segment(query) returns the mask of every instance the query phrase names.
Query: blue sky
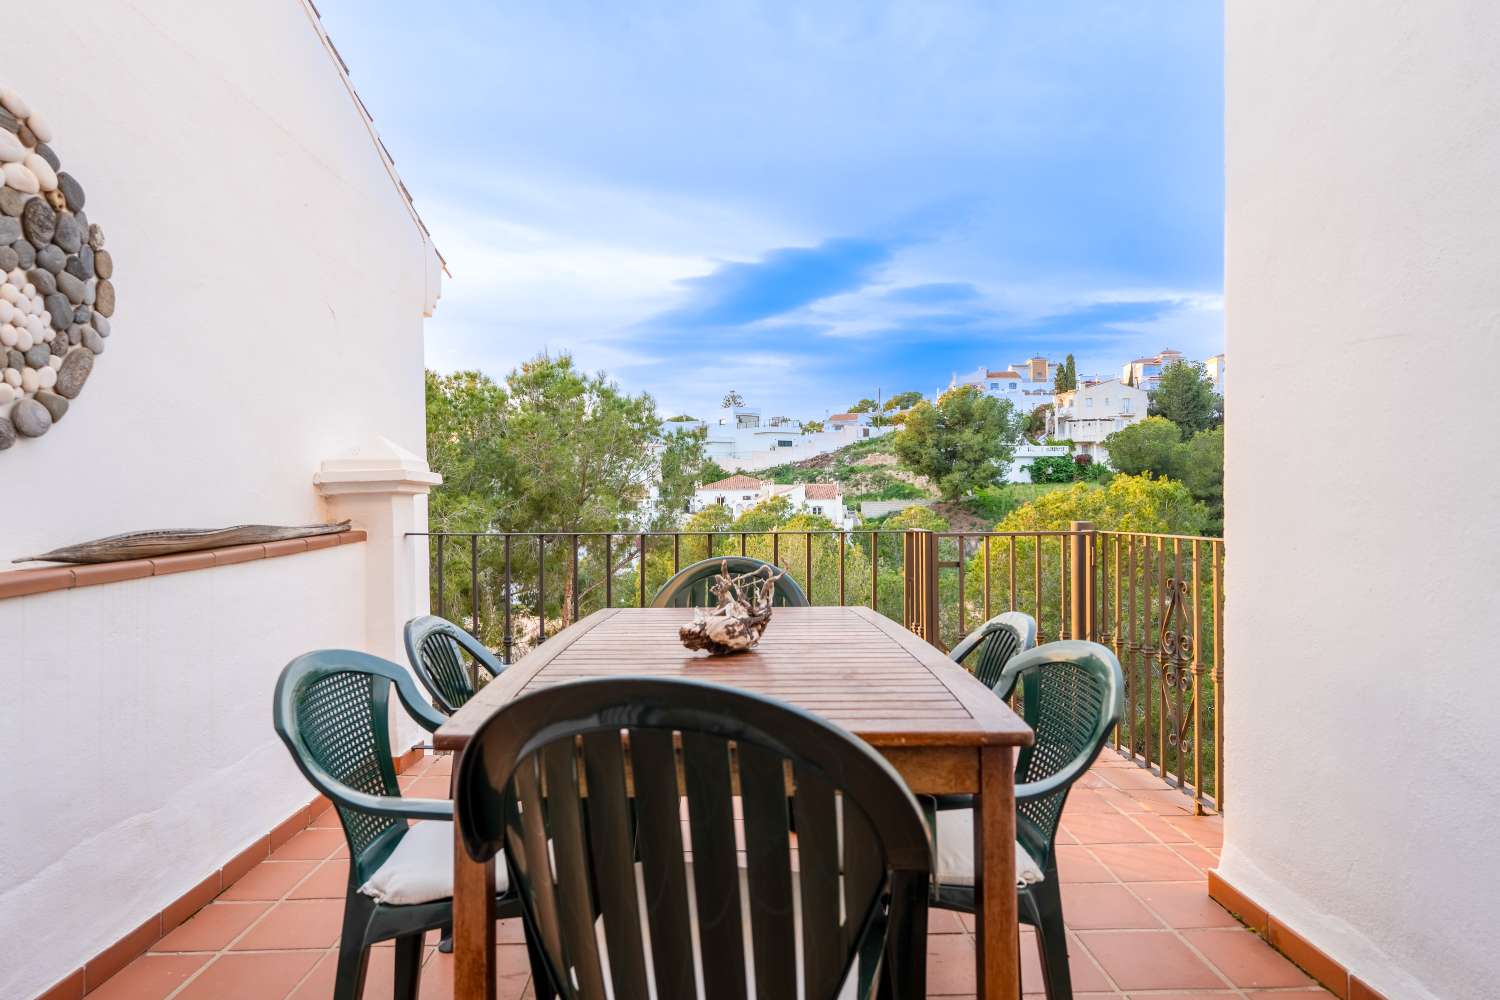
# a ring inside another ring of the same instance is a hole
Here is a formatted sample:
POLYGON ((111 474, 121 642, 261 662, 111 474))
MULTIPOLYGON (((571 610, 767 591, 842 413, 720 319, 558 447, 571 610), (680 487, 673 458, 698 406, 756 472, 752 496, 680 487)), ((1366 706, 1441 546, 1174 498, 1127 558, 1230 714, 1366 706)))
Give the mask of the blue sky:
POLYGON ((865 396, 946 385, 952 372, 1074 352, 1081 370, 1117 372, 1122 361, 1172 346, 1198 358, 1222 351, 1222 17, 1216 0, 1075 0, 1045 3, 608 3, 501 4, 451 1, 414 8, 386 0, 319 0, 325 22, 453 273, 426 334, 429 367, 476 367, 498 377, 537 351, 570 351, 585 368, 607 371, 630 391, 651 391, 664 410, 704 416, 731 387, 770 413, 813 419, 865 396))

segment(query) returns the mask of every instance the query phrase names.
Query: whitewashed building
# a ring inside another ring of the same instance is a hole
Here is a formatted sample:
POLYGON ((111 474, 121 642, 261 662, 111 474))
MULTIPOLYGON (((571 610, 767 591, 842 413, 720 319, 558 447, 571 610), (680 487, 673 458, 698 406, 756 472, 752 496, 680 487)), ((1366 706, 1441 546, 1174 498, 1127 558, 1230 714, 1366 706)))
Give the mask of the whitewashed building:
POLYGON ((1076 454, 1087 455, 1099 462, 1108 462, 1108 454, 1102 442, 1111 434, 1145 418, 1149 399, 1147 391, 1140 387, 1128 385, 1117 379, 1081 385, 1078 389, 1056 394, 1052 432, 1053 437, 1074 441, 1076 454))
POLYGON ((1216 392, 1221 396, 1225 395, 1226 375, 1224 354, 1217 354, 1205 360, 1205 369, 1207 377, 1212 384, 1216 392))
POLYGON ((1023 442, 1016 447, 1011 464, 1008 468, 1005 481, 1009 483, 1028 483, 1032 482, 1030 469, 1036 458, 1065 457, 1071 453, 1066 445, 1040 445, 1023 442))
POLYGON ((739 406, 725 409, 716 421, 669 421, 662 423, 663 431, 702 429, 706 433, 705 450, 708 457, 728 468, 752 471, 826 454, 862 440, 879 437, 898 429, 893 426, 874 426, 871 414, 837 413, 826 420, 822 431, 806 432, 803 424, 785 417, 773 417, 763 422, 759 409, 739 406))
POLYGON ((1134 359, 1123 366, 1120 379, 1125 385, 1139 387, 1148 391, 1155 389, 1159 383, 1162 374, 1170 365, 1186 361, 1182 352, 1171 349, 1165 349, 1155 356, 1134 359))
POLYGON ((787 498, 794 511, 827 518, 838 528, 852 527, 858 518, 846 508, 841 486, 830 483, 809 483, 779 484, 740 474, 697 488, 690 510, 695 513, 716 504, 726 507, 733 516, 737 517, 764 501, 779 496, 787 498))

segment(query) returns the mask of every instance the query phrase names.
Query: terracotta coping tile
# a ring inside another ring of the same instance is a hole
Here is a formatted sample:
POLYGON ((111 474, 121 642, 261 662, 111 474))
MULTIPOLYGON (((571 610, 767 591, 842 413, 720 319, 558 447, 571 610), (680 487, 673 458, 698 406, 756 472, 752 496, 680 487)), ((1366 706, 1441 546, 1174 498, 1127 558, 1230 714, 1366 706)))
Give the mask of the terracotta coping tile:
POLYGON ((1253 929, 1263 934, 1267 932, 1268 916, 1265 910, 1246 897, 1222 879, 1215 870, 1209 870, 1207 874, 1208 882, 1208 896, 1253 929))
POLYGON ((269 836, 264 836, 259 838, 224 865, 221 870, 222 885, 226 887, 232 884, 257 864, 270 856, 269 836))
POLYGON ((1267 938, 1272 946, 1323 985, 1340 1000, 1346 1000, 1349 993, 1348 973, 1342 966, 1296 932, 1288 928, 1273 916, 1268 918, 1267 938))
POLYGON ((213 550, 183 553, 153 558, 149 560, 153 567, 154 574, 158 576, 213 567, 216 563, 213 550))
POLYGON ((361 530, 268 543, 225 547, 158 557, 87 565, 35 568, 0 572, 0 599, 71 589, 228 565, 277 556, 294 554, 367 541, 367 533, 361 530))
POLYGON ((21 570, 0 574, 0 598, 20 596, 72 588, 74 584, 73 570, 69 568, 57 568, 49 567, 21 570))
POLYGON ((1374 989, 1357 976, 1350 975, 1348 983, 1348 1000, 1386 1000, 1385 996, 1374 989))
POLYGON ((266 558, 264 544, 256 543, 228 547, 212 550, 216 565, 228 565, 257 560, 266 558))
POLYGON ((36 1000, 82 1000, 84 993, 84 968, 79 968, 66 976, 56 984, 41 994, 36 1000))
POLYGON ((216 898, 222 889, 222 868, 206 878, 182 896, 170 903, 161 913, 162 929, 163 934, 169 933, 216 898))
POLYGON ((161 914, 157 913, 122 938, 99 953, 84 965, 84 986, 91 990, 122 969, 161 938, 161 914))
POLYGON ((307 540, 302 538, 288 539, 265 543, 266 558, 270 558, 300 553, 307 551, 307 540))

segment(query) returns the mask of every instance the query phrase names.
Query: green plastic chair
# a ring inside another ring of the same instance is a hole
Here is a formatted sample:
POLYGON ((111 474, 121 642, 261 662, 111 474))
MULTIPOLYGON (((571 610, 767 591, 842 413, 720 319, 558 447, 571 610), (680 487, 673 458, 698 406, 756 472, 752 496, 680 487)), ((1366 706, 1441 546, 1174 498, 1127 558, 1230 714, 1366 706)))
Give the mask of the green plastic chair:
MULTIPOLYGON (((430 732, 446 720, 426 704, 404 668, 375 656, 351 650, 320 650, 296 658, 283 669, 274 693, 272 724, 301 772, 336 808, 347 840, 350 862, 334 993, 335 1000, 357 1000, 362 996, 371 945, 392 938, 395 943, 395 996, 400 1000, 417 997, 425 931, 452 926, 453 801, 403 797, 397 782, 388 734, 388 702, 392 686, 409 715, 430 732)), ((497 865, 497 909, 503 917, 520 913, 517 895, 505 891, 507 877, 504 863, 497 865)))
MULTIPOLYGON (((712 580, 719 575, 722 566, 726 563, 729 573, 736 575, 751 572, 769 566, 774 570, 772 564, 754 558, 742 556, 725 556, 702 560, 685 567, 665 583, 655 595, 650 606, 654 608, 676 607, 681 608, 713 607, 714 600, 709 588, 712 580)), ((800 586, 788 575, 783 574, 775 581, 772 604, 778 607, 809 607, 810 602, 800 586)))
POLYGON ((446 619, 430 615, 412 618, 404 627, 404 641, 408 659, 413 671, 432 696, 437 708, 449 716, 470 699, 484 682, 497 676, 504 670, 504 666, 489 649, 466 631, 446 619))
POLYGON ((608 678, 557 685, 521 697, 500 710, 477 732, 461 759, 457 784, 458 822, 466 850, 479 861, 505 851, 523 900, 526 928, 545 972, 535 976, 538 999, 601 1000, 609 982, 616 997, 647 997, 648 967, 661 998, 796 997, 831 1000, 854 983, 860 997, 924 998, 931 850, 927 826, 900 776, 870 746, 822 719, 780 702, 719 685, 675 679, 608 678), (743 821, 744 865, 737 856, 736 812, 743 821), (694 951, 701 951, 702 994, 697 990, 694 951))
MULTIPOLYGON (((1021 921, 1036 927, 1047 1000, 1070 1000, 1072 994, 1054 841, 1067 797, 1074 782, 1093 764, 1123 711, 1123 672, 1114 654, 1102 645, 1078 639, 1045 644, 1011 658, 994 690, 1006 699, 1019 683, 1021 714, 1035 732, 1035 743, 1019 751, 1015 773, 1019 913, 1021 921)), ((944 796, 935 813, 937 859, 933 906, 974 913, 973 809, 944 796)))
POLYGON ((1008 611, 992 618, 967 636, 950 653, 950 659, 963 665, 983 683, 993 690, 1000 682, 1006 665, 1012 657, 1036 646, 1037 626, 1034 617, 1019 611, 1008 611))

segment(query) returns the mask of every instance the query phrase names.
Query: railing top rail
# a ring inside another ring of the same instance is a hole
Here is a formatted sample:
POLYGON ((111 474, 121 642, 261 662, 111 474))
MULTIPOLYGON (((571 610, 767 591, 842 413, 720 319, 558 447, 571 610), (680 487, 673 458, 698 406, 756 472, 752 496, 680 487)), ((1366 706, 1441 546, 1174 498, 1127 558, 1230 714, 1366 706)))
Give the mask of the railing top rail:
POLYGON ((1096 534, 1125 537, 1154 538, 1173 540, 1197 541, 1223 544, 1224 540, 1222 537, 1135 531, 1098 530, 1096 534))
MULTIPOLYGON (((918 529, 892 528, 875 526, 839 529, 771 528, 759 529, 726 528, 712 531, 704 530, 660 531, 651 530, 575 531, 562 529, 547 531, 450 531, 406 532, 406 536, 423 537, 499 538, 510 537, 635 537, 712 536, 717 537, 743 535, 844 535, 877 533, 895 535, 918 529)), ((1039 529, 1019 531, 951 531, 931 532, 939 538, 1022 537, 1051 537, 1092 534, 1090 530, 1075 531, 1070 529, 1039 529)))

